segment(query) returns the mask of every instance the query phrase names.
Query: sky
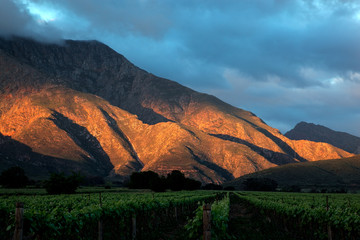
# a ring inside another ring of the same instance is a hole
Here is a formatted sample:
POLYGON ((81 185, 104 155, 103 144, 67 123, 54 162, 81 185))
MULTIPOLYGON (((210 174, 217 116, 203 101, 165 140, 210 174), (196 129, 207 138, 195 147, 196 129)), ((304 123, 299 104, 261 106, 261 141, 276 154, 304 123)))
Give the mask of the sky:
POLYGON ((124 56, 139 67, 158 76, 170 79, 198 91, 214 95, 235 106, 252 112, 261 118, 269 125, 278 129, 283 133, 291 129, 300 121, 310 122, 323 125, 338 131, 344 131, 360 137, 360 53, 360 1, 356 0, 100 0, 0 0, 0 36, 16 35, 35 38, 44 42, 56 42, 62 39, 87 40, 94 39, 103 42, 124 56))

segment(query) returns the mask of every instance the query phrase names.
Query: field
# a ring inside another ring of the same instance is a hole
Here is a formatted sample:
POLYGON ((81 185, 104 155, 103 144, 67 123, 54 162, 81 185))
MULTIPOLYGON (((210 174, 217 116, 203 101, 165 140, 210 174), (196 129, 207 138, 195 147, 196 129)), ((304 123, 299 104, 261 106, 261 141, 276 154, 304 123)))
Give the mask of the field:
POLYGON ((234 194, 244 202, 249 205, 254 209, 259 210, 268 223, 280 228, 294 236, 307 239, 360 239, 360 195, 356 194, 317 194, 295 193, 283 193, 247 192, 239 192, 234 194))
POLYGON ((69 195, 45 195, 43 192, 29 189, 16 192, 15 190, 1 190, 0 203, 0 239, 11 239, 15 230, 15 202, 24 202, 24 219, 23 234, 30 239, 200 239, 202 234, 203 214, 203 203, 212 203, 212 212, 211 229, 212 239, 331 239, 360 239, 360 195, 354 194, 316 194, 269 192, 186 191, 175 192, 155 193, 148 191, 132 191, 124 189, 111 189, 106 192, 100 189, 82 189, 80 193, 69 195))
POLYGON ((210 191, 206 191, 153 193, 148 191, 143 192, 137 191, 126 191, 122 192, 84 193, 69 195, 4 195, 0 197, 0 227, 1 239, 10 239, 15 229, 15 220, 14 215, 16 202, 20 202, 24 203, 24 235, 40 239, 96 239, 99 233, 98 223, 102 222, 102 233, 105 239, 131 239, 135 233, 137 239, 157 239, 160 233, 157 232, 159 226, 174 223, 183 217, 190 216, 198 206, 198 202, 212 202, 218 198, 222 198, 223 194, 210 191), (134 226, 133 221, 136 221, 136 230, 133 230, 134 226))

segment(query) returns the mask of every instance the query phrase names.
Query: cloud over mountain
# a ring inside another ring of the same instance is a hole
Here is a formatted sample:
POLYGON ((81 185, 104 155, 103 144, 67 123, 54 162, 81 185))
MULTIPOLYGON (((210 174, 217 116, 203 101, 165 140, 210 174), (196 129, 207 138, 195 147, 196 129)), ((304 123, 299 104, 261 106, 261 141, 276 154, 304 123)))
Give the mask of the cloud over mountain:
POLYGON ((0 4, 1 14, 0 33, 5 34, 11 33, 49 39, 67 38, 74 39, 96 39, 104 42, 125 55, 136 64, 157 75, 172 79, 201 91, 209 92, 237 106, 252 110, 268 122, 284 131, 301 120, 320 123, 330 127, 360 135, 359 114, 353 103, 359 100, 358 92, 360 88, 360 44, 360 2, 353 0, 348 1, 334 0, 298 0, 290 1, 274 0, 240 1, 230 0, 225 2, 212 0, 194 1, 127 0, 117 1, 76 0, 3 0, 0 4))

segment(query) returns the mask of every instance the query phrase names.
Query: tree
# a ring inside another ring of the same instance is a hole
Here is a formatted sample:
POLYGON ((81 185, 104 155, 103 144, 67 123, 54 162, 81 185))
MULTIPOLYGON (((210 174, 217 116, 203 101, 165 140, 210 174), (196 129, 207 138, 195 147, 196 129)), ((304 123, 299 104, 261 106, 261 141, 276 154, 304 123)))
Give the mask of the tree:
POLYGON ((233 186, 228 186, 226 187, 222 190, 230 191, 234 191, 235 189, 235 187, 233 186))
POLYGON ((252 191, 275 191, 278 185, 278 183, 274 180, 266 178, 248 178, 243 182, 244 188, 245 190, 252 191))
POLYGON ((60 174, 55 173, 51 174, 49 180, 45 181, 44 185, 46 190, 48 194, 68 194, 75 193, 76 190, 79 186, 83 178, 79 173, 74 173, 73 171, 73 174, 67 177, 66 177, 64 173, 58 173, 60 174))
POLYGON ((169 174, 167 176, 167 180, 169 188, 173 191, 179 191, 184 189, 185 181, 185 177, 183 173, 180 173, 182 172, 178 170, 174 170, 169 174))
POLYGON ((150 183, 150 189, 155 192, 165 192, 165 191, 167 188, 167 182, 165 177, 162 176, 157 178, 152 179, 152 181, 150 183))
POLYGON ((150 189, 152 185, 155 185, 155 181, 156 183, 159 179, 160 178, 158 174, 152 171, 146 171, 142 172, 134 172, 130 177, 129 188, 138 189, 150 189))
POLYGON ((193 179, 187 178, 185 178, 184 187, 185 190, 196 190, 201 188, 201 182, 198 181, 193 179))
POLYGON ((210 184, 206 184, 203 188, 205 190, 223 190, 223 187, 220 185, 219 185, 212 183, 208 183, 210 184))
POLYGON ((0 176, 0 182, 3 187, 10 188, 21 188, 26 186, 29 180, 27 176, 25 175, 25 171, 20 167, 12 167, 2 172, 0 176))

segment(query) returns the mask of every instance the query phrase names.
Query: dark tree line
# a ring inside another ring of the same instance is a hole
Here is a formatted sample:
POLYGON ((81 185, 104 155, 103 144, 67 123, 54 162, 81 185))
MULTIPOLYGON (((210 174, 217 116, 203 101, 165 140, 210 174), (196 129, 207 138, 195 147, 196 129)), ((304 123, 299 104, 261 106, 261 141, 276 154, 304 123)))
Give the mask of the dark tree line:
POLYGON ((251 191, 275 191, 278 185, 278 183, 274 180, 267 178, 248 178, 243 182, 244 188, 244 190, 251 191))
POLYGON ((65 176, 65 174, 63 173, 53 173, 48 180, 45 181, 44 186, 48 194, 68 194, 75 193, 76 189, 79 187, 81 182, 82 182, 83 176, 78 173, 73 173, 69 176, 65 176))
POLYGON ((26 186, 28 184, 29 180, 27 176, 26 177, 25 172, 22 168, 15 166, 17 167, 12 167, 2 172, 0 176, 0 183, 3 187, 8 188, 22 188, 26 186))
POLYGON ((162 192, 168 189, 173 191, 188 190, 195 190, 201 188, 201 182, 185 177, 184 174, 177 170, 175 170, 165 176, 160 176, 156 173, 152 171, 134 172, 130 177, 129 188, 138 189, 150 189, 157 192, 162 192))
MULTIPOLYGON (((78 173, 74 173, 68 177, 63 173, 53 173, 48 180, 44 181, 44 187, 49 194, 75 193, 76 190, 80 185, 84 177, 78 173)), ((8 169, 3 171, 0 176, 0 183, 2 187, 9 188, 23 188, 27 186, 30 182, 29 178, 25 175, 25 171, 20 167, 11 167, 8 169)))

